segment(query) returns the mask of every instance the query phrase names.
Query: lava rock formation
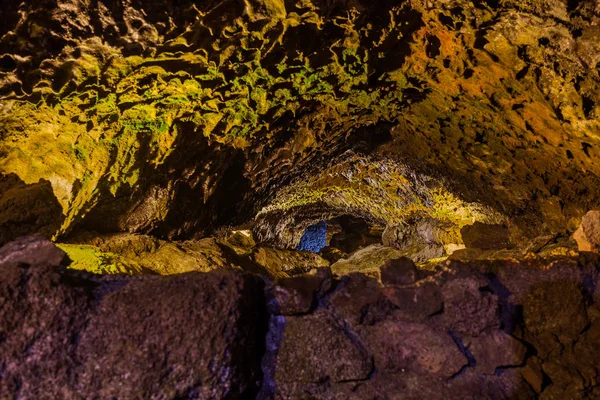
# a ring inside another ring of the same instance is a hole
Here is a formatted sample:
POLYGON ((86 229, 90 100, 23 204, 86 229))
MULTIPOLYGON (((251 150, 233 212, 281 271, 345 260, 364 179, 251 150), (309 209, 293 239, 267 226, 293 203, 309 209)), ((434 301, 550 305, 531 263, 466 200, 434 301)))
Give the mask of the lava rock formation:
POLYGON ((12 399, 180 399, 185 398, 342 399, 567 399, 600 398, 599 303, 600 195, 600 6, 597 1, 545 0, 298 0, 48 0, 15 2, 0 0, 0 369, 0 397, 12 399))

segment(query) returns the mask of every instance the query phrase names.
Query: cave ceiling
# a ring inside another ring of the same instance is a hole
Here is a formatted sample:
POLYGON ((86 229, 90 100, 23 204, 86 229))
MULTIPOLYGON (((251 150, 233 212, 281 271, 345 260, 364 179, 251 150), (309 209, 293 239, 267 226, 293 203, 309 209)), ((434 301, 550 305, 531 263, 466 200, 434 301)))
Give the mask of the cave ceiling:
POLYGON ((232 0, 226 1, 48 0, 28 3, 2 2, 0 39, 0 166, 5 224, 12 227, 34 220, 57 239, 82 230, 151 234, 162 239, 200 238, 222 228, 251 223, 258 239, 286 249, 297 246, 303 229, 321 220, 351 213, 383 227, 425 218, 439 219, 450 237, 465 225, 476 221, 506 224, 514 241, 547 233, 573 233, 584 213, 598 203, 599 192, 600 64, 600 8, 594 1, 438 1, 232 0))

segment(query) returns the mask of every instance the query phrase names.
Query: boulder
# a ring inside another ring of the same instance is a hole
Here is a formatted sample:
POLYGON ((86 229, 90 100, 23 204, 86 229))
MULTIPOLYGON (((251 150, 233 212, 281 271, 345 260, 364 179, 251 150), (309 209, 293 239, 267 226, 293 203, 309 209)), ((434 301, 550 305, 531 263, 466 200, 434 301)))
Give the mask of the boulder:
POLYGON ((36 234, 40 234, 49 239, 59 228, 64 219, 63 211, 53 191, 51 183, 45 179, 41 179, 36 183, 27 184, 15 173, 4 174, 0 173, 0 246, 21 236, 36 234))
POLYGON ((85 327, 76 333, 78 343, 74 355, 81 365, 72 369, 76 380, 67 383, 87 398, 192 398, 207 399, 250 396, 256 391, 266 330, 266 313, 261 281, 256 277, 223 270, 212 274, 192 273, 167 277, 147 277, 143 279, 120 282, 119 289, 103 293, 101 300, 90 312, 90 318, 85 327))
POLYGON ((28 236, 21 237, 11 242, 0 248, 0 264, 10 263, 19 264, 25 264, 30 266, 43 265, 58 265, 64 262, 66 258, 65 252, 56 247, 52 242, 41 235, 28 236))
POLYGON ((283 383, 318 383, 328 380, 335 382, 367 380, 372 369, 372 362, 368 352, 325 310, 320 310, 309 316, 293 317, 287 317, 282 343, 279 348, 275 373, 276 381, 283 383))
POLYGON ((286 277, 294 275, 301 274, 308 272, 314 268, 329 267, 329 262, 321 257, 317 254, 305 251, 284 250, 272 248, 261 247, 254 250, 251 256, 251 260, 261 268, 264 275, 272 277, 286 277))
POLYGON ((467 248, 475 248, 484 250, 503 249, 508 248, 509 244, 509 231, 506 226, 498 224, 487 224, 479 222, 475 222, 474 224, 464 226, 461 230, 462 239, 467 248))
POLYGON ((229 257, 224 251, 215 238, 204 238, 199 240, 173 241, 160 240, 152 236, 127 233, 89 236, 84 234, 70 240, 74 244, 61 244, 60 247, 67 252, 74 262, 71 267, 77 269, 100 273, 128 273, 132 274, 151 273, 163 275, 169 275, 190 272, 205 272, 221 268, 238 269, 236 257, 229 257))
POLYGON ((418 269, 412 260, 405 257, 400 258, 387 261, 380 269, 380 276, 383 284, 401 285, 414 283, 418 278, 418 269))
POLYGON ((262 281, 256 277, 226 270, 214 274, 190 273, 167 277, 156 276, 132 277, 97 277, 68 270, 58 264, 65 255, 50 243, 36 238, 26 238, 1 248, 0 277, 0 399, 149 398, 191 398, 202 399, 251 397, 256 393, 260 375, 260 361, 264 350, 267 318, 262 281))
POLYGON ((445 255, 444 243, 439 239, 443 234, 441 222, 435 219, 426 217, 411 219, 400 225, 391 225, 387 226, 383 233, 382 238, 383 244, 401 250, 402 254, 416 262, 425 262, 432 259, 439 258, 445 255))
POLYGON ((403 256, 402 252, 394 248, 380 245, 381 244, 374 244, 357 251, 346 258, 343 258, 331 265, 331 269, 334 274, 340 275, 345 275, 358 272, 372 276, 379 277, 381 267, 385 265, 390 259, 397 259, 403 256))
POLYGON ((591 251, 600 252, 600 211, 593 210, 595 211, 589 211, 582 219, 580 226, 574 234, 573 237, 576 241, 580 251, 591 251))
POLYGON ((328 268, 321 268, 313 270, 309 273, 289 278, 285 278, 277 280, 277 284, 270 287, 269 310, 276 315, 290 315, 303 314, 307 313, 313 309, 316 303, 317 296, 322 296, 332 285, 331 272, 328 268))

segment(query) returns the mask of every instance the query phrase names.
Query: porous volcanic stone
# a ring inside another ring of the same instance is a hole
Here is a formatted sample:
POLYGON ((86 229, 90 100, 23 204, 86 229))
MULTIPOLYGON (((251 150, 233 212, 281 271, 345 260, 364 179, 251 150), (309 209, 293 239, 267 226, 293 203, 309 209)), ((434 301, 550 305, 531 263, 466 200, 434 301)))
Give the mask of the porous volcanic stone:
POLYGON ((168 277, 148 276, 139 278, 121 277, 114 278, 98 277, 92 278, 54 265, 60 258, 50 242, 41 242, 36 238, 27 238, 0 249, 3 259, 20 261, 0 263, 0 399, 96 399, 119 398, 168 399, 181 398, 210 399, 252 396, 260 379, 260 362, 263 352, 267 320, 262 281, 257 277, 229 271, 211 274, 191 273, 168 277), (21 243, 36 243, 24 259, 21 243), (26 266, 25 260, 37 266, 26 266))
POLYGON ((418 273, 415 263, 410 258, 402 257, 397 259, 391 260, 384 264, 380 269, 380 276, 383 284, 395 284, 400 285, 413 283, 417 279, 418 273))
POLYGON ((484 250, 499 249, 507 248, 509 244, 509 231, 506 226, 495 224, 485 224, 480 222, 476 222, 472 225, 466 225, 461 230, 462 239, 467 248, 476 248, 484 250))
POLYGON ((58 265, 64 262, 66 257, 65 253, 41 235, 29 236, 21 237, 16 240, 11 242, 0 248, 0 264, 6 264, 10 263, 32 265, 58 265))
MULTIPOLYGON (((425 279, 399 285, 384 285, 374 278, 354 272, 336 280, 327 269, 265 285, 258 277, 227 270, 169 276, 93 276, 54 265, 58 259, 50 242, 28 237, 18 243, 38 243, 32 258, 0 263, 0 399, 103 399, 107 398, 180 399, 256 398, 261 399, 372 399, 376 398, 423 399, 572 399, 597 398, 600 330, 600 311, 593 299, 599 275, 600 255, 587 252, 576 258, 531 259, 526 262, 454 262, 443 264, 425 279), (267 307, 267 301, 276 299, 280 308, 267 307)), ((23 246, 13 243, 0 250, 5 259, 21 258, 23 246)))
POLYGON ((595 210, 593 211, 589 211, 583 218, 580 226, 573 236, 577 243, 580 251, 600 251, 600 211, 595 210))

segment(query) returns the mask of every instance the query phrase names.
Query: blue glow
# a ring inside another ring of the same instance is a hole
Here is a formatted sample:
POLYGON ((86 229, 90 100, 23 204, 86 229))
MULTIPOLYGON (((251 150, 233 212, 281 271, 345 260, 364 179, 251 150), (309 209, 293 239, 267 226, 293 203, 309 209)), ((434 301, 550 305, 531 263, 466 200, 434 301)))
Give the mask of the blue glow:
POLYGON ((305 232, 301 239, 299 246, 298 244, 297 250, 306 251, 317 253, 323 248, 327 246, 327 242, 326 231, 327 225, 325 221, 322 221, 318 223, 308 227, 305 232))

